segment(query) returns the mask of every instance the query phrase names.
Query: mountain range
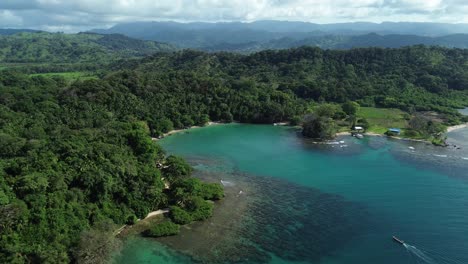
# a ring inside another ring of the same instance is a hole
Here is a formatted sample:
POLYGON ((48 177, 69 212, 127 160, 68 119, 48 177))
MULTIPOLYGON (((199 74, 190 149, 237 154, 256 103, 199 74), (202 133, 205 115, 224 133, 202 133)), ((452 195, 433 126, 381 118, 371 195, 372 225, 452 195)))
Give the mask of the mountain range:
POLYGON ((398 47, 418 44, 462 48, 468 47, 468 30, 468 24, 421 23, 403 22, 368 23, 368 22, 328 24, 317 24, 305 22, 271 21, 258 21, 249 23, 236 22, 222 23, 204 23, 200 22, 190 23, 166 22, 139 22, 118 24, 108 29, 95 29, 90 31, 102 34, 120 34, 139 39, 156 41, 169 43, 180 48, 190 48, 211 51, 226 51, 251 52, 266 49, 279 49, 310 45, 328 49, 347 49, 357 47, 377 46, 382 47, 398 47))

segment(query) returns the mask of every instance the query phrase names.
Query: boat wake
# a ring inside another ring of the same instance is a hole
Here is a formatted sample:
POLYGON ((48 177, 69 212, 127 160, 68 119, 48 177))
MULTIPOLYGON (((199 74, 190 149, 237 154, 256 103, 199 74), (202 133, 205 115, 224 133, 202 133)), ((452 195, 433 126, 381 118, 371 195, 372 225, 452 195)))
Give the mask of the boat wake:
POLYGON ((414 246, 403 243, 403 245, 412 256, 418 258, 416 259, 420 260, 419 262, 417 261, 416 263, 422 263, 437 264, 437 262, 428 256, 423 252, 414 246))
POLYGON ((448 257, 444 254, 420 249, 415 246, 406 243, 401 244, 405 247, 415 263, 441 264, 461 264, 466 262, 457 259, 448 257))

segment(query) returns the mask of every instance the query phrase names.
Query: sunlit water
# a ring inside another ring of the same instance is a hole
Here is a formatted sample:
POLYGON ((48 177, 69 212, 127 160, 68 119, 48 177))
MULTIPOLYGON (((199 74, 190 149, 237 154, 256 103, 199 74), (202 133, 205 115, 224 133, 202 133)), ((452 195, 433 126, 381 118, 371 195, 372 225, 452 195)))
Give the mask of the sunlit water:
POLYGON ((435 147, 421 143, 399 141, 378 137, 371 137, 360 140, 349 137, 340 138, 344 143, 327 145, 317 144, 301 138, 293 128, 234 124, 195 129, 166 138, 160 142, 168 152, 186 157, 196 168, 196 176, 207 180, 225 183, 226 198, 217 204, 213 219, 183 228, 180 236, 154 240, 139 238, 130 238, 121 254, 115 259, 116 263, 337 263, 420 263, 411 250, 391 240, 392 235, 396 235, 437 263, 443 263, 444 258, 468 263, 468 161, 467 130, 450 133, 450 140, 459 144, 460 149, 435 147))

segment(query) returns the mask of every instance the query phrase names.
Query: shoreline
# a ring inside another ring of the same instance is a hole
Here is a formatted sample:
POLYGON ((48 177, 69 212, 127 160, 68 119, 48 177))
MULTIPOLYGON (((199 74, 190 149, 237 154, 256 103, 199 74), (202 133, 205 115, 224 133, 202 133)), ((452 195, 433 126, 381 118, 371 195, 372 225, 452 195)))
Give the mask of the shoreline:
MULTIPOLYGON (((175 129, 163 134, 157 138, 152 138, 153 141, 157 141, 171 135, 179 133, 185 131, 189 131, 190 129, 207 127, 209 126, 227 124, 223 122, 217 121, 210 121, 204 126, 192 126, 188 128, 180 129, 175 129)), ((362 135, 368 136, 372 136, 385 137, 393 139, 408 141, 418 142, 423 143, 432 144, 431 142, 423 139, 419 139, 407 138, 395 136, 389 136, 382 134, 371 132, 367 132, 362 135)), ((468 128, 468 123, 452 126, 447 127, 447 133, 449 133, 459 129, 468 128)), ((335 136, 351 136, 351 132, 338 132, 335 136)), ((278 123, 274 123, 271 125, 278 126, 287 126, 290 124, 287 122, 280 122, 278 123)))
POLYGON ((215 121, 211 121, 206 124, 207 125, 201 126, 192 126, 187 128, 179 129, 175 129, 170 131, 163 134, 159 137, 156 138, 152 137, 151 139, 154 141, 156 141, 164 138, 171 135, 176 134, 181 132, 190 130, 190 129, 206 127, 216 125, 224 124, 226 123, 215 121))
POLYGON ((452 126, 447 127, 447 133, 453 132, 453 131, 464 128, 468 128, 468 123, 465 123, 463 124, 452 126))
MULTIPOLYGON (((155 138, 156 137, 152 137, 152 140, 156 141, 164 138, 171 135, 186 131, 189 131, 190 129, 207 127, 217 125, 221 125, 233 123, 240 123, 237 121, 235 121, 228 123, 223 122, 219 121, 211 121, 206 124, 207 125, 201 126, 192 126, 187 128, 177 129, 172 130, 163 134, 159 137, 155 138)), ((278 126, 290 126, 290 123, 288 122, 279 122, 277 123, 273 123, 269 125, 278 126)), ((247 123, 245 124, 249 124, 251 123, 247 123)))
MULTIPOLYGON (((365 132, 367 133, 362 133, 362 135, 367 136, 388 137, 386 138, 388 138, 400 140, 418 142, 423 143, 432 144, 431 142, 423 139, 416 139, 408 138, 393 136, 389 136, 372 132, 365 132)), ((337 136, 351 136, 351 132, 340 132, 335 135, 337 136)), ((468 123, 467 126, 468 128, 468 123)))
POLYGON ((118 229, 114 231, 114 235, 117 236, 121 235, 123 231, 124 232, 126 231, 128 232, 129 230, 137 225, 142 223, 153 217, 166 214, 170 212, 170 210, 169 208, 165 208, 163 209, 159 209, 155 211, 149 212, 145 218, 143 219, 137 219, 136 223, 132 224, 126 224, 122 226, 118 229))

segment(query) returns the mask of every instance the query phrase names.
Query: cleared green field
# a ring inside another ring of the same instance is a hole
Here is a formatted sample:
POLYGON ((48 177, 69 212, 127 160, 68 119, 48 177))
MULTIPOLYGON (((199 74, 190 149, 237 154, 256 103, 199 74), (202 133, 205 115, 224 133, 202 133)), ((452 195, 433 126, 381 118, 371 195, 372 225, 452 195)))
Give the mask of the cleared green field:
POLYGON ((407 127, 407 122, 405 119, 405 115, 406 113, 398 109, 383 108, 365 107, 361 107, 357 114, 358 117, 367 119, 370 124, 368 131, 382 134, 386 132, 390 128, 399 128, 403 129, 407 127))
POLYGON ((48 73, 32 74, 29 76, 48 76, 46 77, 59 76, 64 78, 68 81, 83 80, 92 79, 96 79, 97 77, 87 72, 64 72, 60 73, 48 73))

